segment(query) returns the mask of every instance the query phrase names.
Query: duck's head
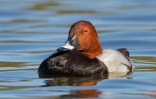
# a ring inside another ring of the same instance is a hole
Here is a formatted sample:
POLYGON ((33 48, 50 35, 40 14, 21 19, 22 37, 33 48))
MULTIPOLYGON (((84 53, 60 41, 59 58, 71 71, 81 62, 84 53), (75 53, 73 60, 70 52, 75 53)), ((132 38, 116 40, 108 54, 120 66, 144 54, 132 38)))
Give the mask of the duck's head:
POLYGON ((79 51, 84 55, 92 59, 93 58, 94 58, 98 55, 102 53, 102 48, 96 31, 93 25, 88 21, 86 21, 82 20, 77 22, 72 25, 69 32, 68 39, 65 44, 65 45, 57 49, 57 51, 68 51, 73 50, 75 49, 79 51))

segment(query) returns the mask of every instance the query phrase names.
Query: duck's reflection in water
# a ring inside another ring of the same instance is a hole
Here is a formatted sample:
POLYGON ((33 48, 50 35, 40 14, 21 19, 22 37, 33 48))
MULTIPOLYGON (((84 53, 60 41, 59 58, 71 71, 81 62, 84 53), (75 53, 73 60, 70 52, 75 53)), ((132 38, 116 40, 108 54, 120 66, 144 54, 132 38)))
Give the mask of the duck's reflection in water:
MULTIPOLYGON (((72 91, 71 90, 70 95, 73 95, 73 97, 80 98, 98 98, 101 93, 102 95, 102 91, 100 91, 95 89, 92 89, 88 90, 80 90, 72 91)), ((64 95, 64 97, 65 97, 65 96, 64 95)), ((67 97, 68 97, 68 96, 67 95, 67 97)))
MULTIPOLYGON (((46 86, 45 84, 43 87, 54 86, 93 86, 97 85, 98 82, 102 80, 114 78, 121 78, 130 79, 129 75, 131 74, 126 74, 126 75, 122 73, 111 73, 107 75, 103 75, 89 76, 77 77, 69 76, 53 75, 46 75, 40 74, 39 77, 42 78, 52 78, 52 80, 45 80, 45 81, 46 86)), ((80 89, 76 90, 70 90, 69 94, 67 95, 58 96, 60 97, 69 99, 67 98, 98 98, 101 93, 102 95, 102 91, 95 89, 80 89)))
POLYGON ((79 76, 76 77, 72 76, 67 76, 55 75, 51 76, 53 75, 39 75, 40 78, 52 78, 52 80, 45 80, 46 86, 89 86, 96 85, 97 82, 103 80, 103 79, 107 79, 108 77, 107 75, 103 76, 95 75, 97 76, 81 76, 83 77, 79 76))
POLYGON ((110 73, 106 75, 102 75, 86 76, 75 76, 77 77, 73 76, 70 76, 56 75, 40 74, 39 75, 40 78, 53 78, 50 80, 45 80, 46 86, 92 86, 97 84, 97 82, 98 82, 105 79, 117 78, 121 78, 130 79, 130 72, 129 74, 121 73, 110 73))

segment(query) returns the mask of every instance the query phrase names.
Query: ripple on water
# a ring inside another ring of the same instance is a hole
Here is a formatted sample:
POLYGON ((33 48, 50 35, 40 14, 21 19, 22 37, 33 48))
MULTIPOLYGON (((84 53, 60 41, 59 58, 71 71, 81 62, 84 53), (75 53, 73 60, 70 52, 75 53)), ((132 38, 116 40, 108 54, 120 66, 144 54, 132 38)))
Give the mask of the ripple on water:
POLYGON ((156 1, 154 0, 146 1, 148 0, 110 0, 108 1, 104 0, 99 2, 91 0, 87 0, 82 2, 69 0, 66 1, 62 0, 57 1, 41 0, 27 0, 23 1, 19 0, 0 0, 0 74, 0 98, 51 98, 55 99, 66 98, 66 99, 73 98, 93 98, 97 99, 110 98, 117 99, 126 98, 139 98, 152 99, 156 97, 156 76, 155 78, 156 72, 156 45, 155 47, 156 39, 156 13, 155 9, 156 1), (53 53, 59 47, 63 45, 67 38, 69 29, 72 24, 79 20, 86 20, 90 21, 94 24, 99 36, 103 49, 110 48, 114 48, 114 49, 126 47, 130 52, 130 54, 136 68, 134 73, 132 74, 120 77, 116 74, 109 74, 108 77, 100 77, 102 76, 94 77, 60 77, 44 76, 40 77, 37 72, 38 67, 42 61, 53 53))

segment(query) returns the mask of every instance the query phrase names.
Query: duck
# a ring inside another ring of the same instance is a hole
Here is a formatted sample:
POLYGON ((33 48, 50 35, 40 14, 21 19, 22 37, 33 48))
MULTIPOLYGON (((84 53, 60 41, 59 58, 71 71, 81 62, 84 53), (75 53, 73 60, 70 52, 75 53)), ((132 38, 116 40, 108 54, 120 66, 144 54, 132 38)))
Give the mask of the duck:
POLYGON ((129 57, 129 52, 126 48, 112 49, 105 49, 103 50, 95 28, 90 21, 81 20, 76 22, 71 26, 71 27, 69 31, 68 38, 64 45, 58 48, 57 51, 44 60, 40 65, 38 69, 38 73, 41 74, 61 75, 70 75, 78 76, 99 75, 106 75, 109 73, 129 73, 134 71, 134 67, 133 62, 129 57))

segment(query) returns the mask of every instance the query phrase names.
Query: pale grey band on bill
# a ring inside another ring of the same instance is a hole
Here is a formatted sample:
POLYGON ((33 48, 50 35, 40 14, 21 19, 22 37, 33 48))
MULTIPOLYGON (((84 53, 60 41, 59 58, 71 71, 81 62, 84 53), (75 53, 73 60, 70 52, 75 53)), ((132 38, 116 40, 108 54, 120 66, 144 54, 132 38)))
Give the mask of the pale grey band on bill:
POLYGON ((76 32, 73 37, 69 38, 68 41, 66 41, 65 45, 60 47, 60 48, 57 49, 57 51, 68 51, 78 48, 79 45, 77 41, 76 32))

